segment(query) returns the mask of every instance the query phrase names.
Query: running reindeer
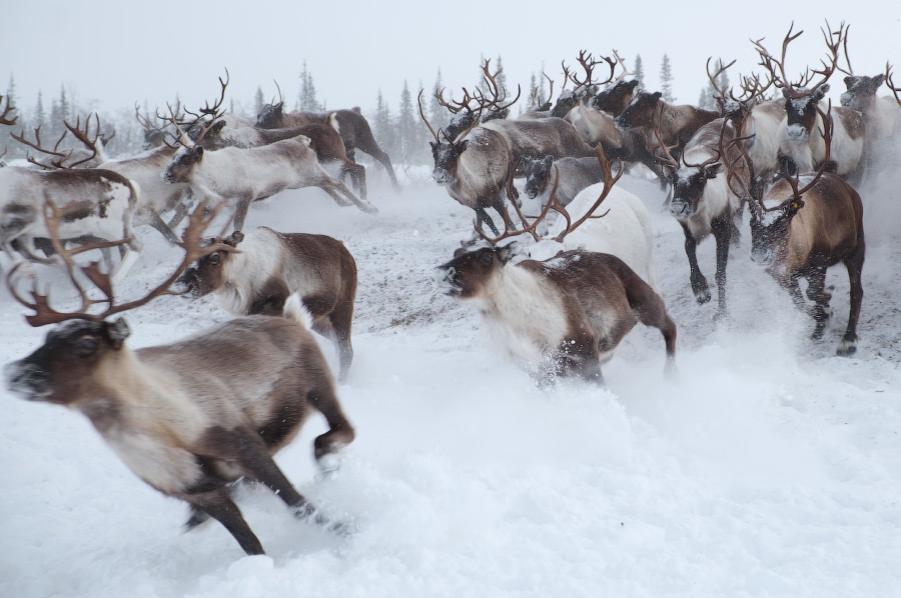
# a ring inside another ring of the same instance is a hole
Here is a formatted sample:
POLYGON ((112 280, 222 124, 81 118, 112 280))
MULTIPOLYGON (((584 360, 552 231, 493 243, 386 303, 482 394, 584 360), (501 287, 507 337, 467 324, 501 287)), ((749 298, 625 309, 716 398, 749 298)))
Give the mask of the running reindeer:
MULTIPOLYGON (((828 171, 834 129, 829 104, 826 112, 817 107, 819 120, 826 128, 819 131, 824 143, 824 157, 817 171, 783 177, 762 196, 738 177, 730 179, 730 186, 749 200, 751 211, 752 260, 764 266, 780 285, 787 289, 796 305, 814 318, 816 324, 812 339, 822 339, 831 311, 829 304, 832 295, 825 287, 826 269, 841 262, 846 266, 850 283, 850 312, 846 331, 836 352, 840 356, 852 355, 857 349, 857 327, 863 295, 861 276, 865 255, 862 200, 856 190, 839 175, 828 171), (802 295, 799 285, 801 277, 808 280, 806 296, 815 303, 811 308, 802 295)), ((753 173, 753 166, 745 153, 739 159, 745 162, 753 173)), ((733 144, 741 148, 737 138, 733 144)))
POLYGON ((141 306, 163 294, 190 263, 212 252, 234 250, 221 243, 201 246, 203 230, 221 210, 221 204, 207 215, 203 201, 191 216, 180 245, 186 255, 172 274, 140 299, 117 304, 109 278, 93 263, 85 267, 76 264, 75 255, 85 249, 65 250, 58 236, 60 213, 51 203, 46 204, 47 228, 81 298, 81 307, 75 312, 60 312, 50 306, 49 297, 33 290, 27 299, 17 288, 16 268, 8 274, 7 284, 15 299, 36 313, 25 317, 30 325, 60 324, 49 332, 44 345, 25 358, 5 366, 7 387, 25 399, 65 405, 86 415, 110 447, 137 476, 162 493, 188 502, 192 513, 187 525, 190 529, 211 516, 221 522, 249 556, 265 552, 230 496, 229 483, 243 476, 267 485, 301 518, 328 523, 291 484, 271 457, 297 435, 305 418, 315 409, 325 416, 330 429, 314 440, 314 455, 318 461, 354 440, 354 431, 341 410, 330 371, 309 329, 309 315, 295 296, 286 303, 283 318, 255 316, 234 319, 176 343, 131 351, 124 345, 130 331, 125 319, 110 317, 141 306), (105 298, 92 300, 82 281, 87 278, 105 298), (101 313, 88 312, 97 304, 107 305, 101 313))
POLYGON ((603 385, 601 365, 611 358, 614 350, 637 322, 660 329, 665 341, 668 368, 674 367, 676 326, 667 314, 663 299, 622 260, 614 255, 581 250, 565 251, 545 261, 525 260, 512 265, 515 243, 498 246, 500 240, 528 233, 538 240, 535 230, 551 208, 560 213, 558 221, 567 223, 554 239, 560 241, 590 219, 607 198, 621 173, 614 177, 603 153, 598 151, 605 173, 603 187, 590 209, 574 222, 553 194, 539 218, 530 223, 520 214, 524 226, 518 232, 507 228, 504 233, 493 238, 476 229, 489 246, 470 250, 458 249, 453 260, 439 266, 441 283, 448 295, 474 303, 481 313, 483 324, 492 331, 491 337, 504 342, 504 350, 527 369, 543 385, 560 376, 574 376, 603 385))

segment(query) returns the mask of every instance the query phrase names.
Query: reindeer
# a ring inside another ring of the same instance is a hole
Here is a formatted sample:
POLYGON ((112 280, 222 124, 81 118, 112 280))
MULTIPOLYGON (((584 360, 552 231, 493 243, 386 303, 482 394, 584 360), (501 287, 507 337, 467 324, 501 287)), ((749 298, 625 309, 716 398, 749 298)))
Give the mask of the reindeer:
MULTIPOLYGON (((676 326, 667 314, 663 299, 624 262, 614 255, 578 250, 562 252, 545 261, 525 260, 512 265, 515 243, 500 247, 498 241, 516 234, 533 233, 540 219, 519 231, 507 231, 499 237, 489 238, 479 231, 491 246, 472 250, 458 249, 453 260, 439 266, 441 283, 448 295, 474 303, 481 313, 483 324, 492 331, 491 337, 502 341, 506 352, 522 364, 543 384, 559 376, 576 376, 603 385, 601 365, 612 357, 613 351, 637 322, 660 329, 665 341, 668 367, 674 367, 676 326)), ((605 179, 604 188, 594 205, 583 217, 565 228, 569 232, 588 220, 610 193, 619 176, 605 179)), ((560 204, 554 200, 555 210, 560 204)))
POLYGON ((688 142, 677 160, 673 157, 658 130, 657 143, 663 150, 657 157, 669 167, 673 188, 673 196, 668 209, 683 228, 686 254, 689 262, 691 287, 698 303, 703 304, 712 299, 708 284, 698 265, 696 253, 697 244, 712 233, 716 242, 716 279, 718 294, 717 318, 727 314, 726 291, 726 271, 730 242, 737 237, 738 229, 734 219, 741 209, 741 198, 728 182, 733 178, 745 182, 749 180, 750 170, 740 159, 740 150, 733 142, 735 135, 731 123, 722 118, 703 125, 688 142))
POLYGON ((280 96, 280 101, 263 107, 258 115, 255 126, 264 129, 274 129, 313 124, 329 124, 333 117, 337 122, 339 131, 345 147, 347 158, 355 163, 355 152, 357 148, 371 156, 385 168, 396 191, 400 189, 390 158, 379 146, 374 137, 368 122, 357 107, 349 110, 345 109, 335 111, 314 113, 306 112, 298 112, 285 114, 283 110, 284 102, 280 96))
POLYGON ((795 304, 814 318, 816 324, 812 339, 821 339, 831 312, 829 305, 831 295, 825 288, 826 268, 841 262, 847 267, 850 283, 850 312, 846 331, 836 353, 846 357, 856 351, 858 339, 856 331, 863 294, 861 275, 865 254, 862 200, 852 186, 837 174, 826 172, 830 159, 833 124, 830 113, 820 111, 820 119, 825 123, 824 140, 826 151, 822 164, 816 172, 781 178, 761 199, 753 198, 751 203, 752 260, 765 267, 781 286, 787 289, 795 304), (810 308, 802 295, 798 283, 801 277, 808 280, 807 297, 816 304, 810 308))
POLYGON ((365 167, 357 164, 349 159, 345 152, 345 148, 338 130, 338 123, 332 118, 328 124, 311 124, 281 129, 264 129, 253 126, 235 127, 229 126, 225 120, 218 120, 213 123, 210 129, 204 137, 203 143, 205 150, 217 150, 226 147, 248 148, 261 146, 303 135, 310 139, 310 146, 314 151, 319 162, 324 166, 338 164, 342 181, 347 175, 362 199, 367 199, 365 167))
POLYGON ((477 113, 470 121, 469 127, 451 138, 442 128, 437 133, 426 118, 422 104, 422 89, 418 97, 420 115, 436 141, 430 143, 434 161, 433 179, 440 185, 446 186, 449 195, 461 204, 474 210, 477 217, 477 227, 481 229, 482 223, 487 224, 494 234, 500 234, 493 221, 486 211, 489 207, 495 209, 505 220, 509 221, 502 194, 512 188, 513 165, 509 147, 504 137, 495 131, 477 126, 480 117, 477 113))
POLYGON ((573 158, 568 157, 555 160, 553 156, 549 155, 541 159, 523 158, 523 169, 525 173, 526 181, 523 189, 526 196, 530 199, 538 199, 539 205, 543 208, 549 200, 552 189, 555 181, 559 180, 556 192, 559 201, 562 206, 567 206, 579 192, 589 186, 602 180, 603 174, 599 161, 595 157, 573 158))
POLYGON ((125 319, 110 317, 141 306, 164 293, 188 264, 209 252, 230 249, 218 243, 200 249, 200 236, 219 209, 203 220, 204 202, 192 215, 182 245, 186 255, 173 274, 142 298, 117 305, 109 278, 100 273, 96 263, 81 269, 52 234, 57 248, 66 257, 70 278, 82 297, 82 309, 67 314, 52 309, 46 296, 33 291, 30 299, 20 297, 12 271, 6 281, 15 298, 36 313, 25 318, 33 326, 60 324, 49 332, 44 345, 25 358, 5 366, 7 388, 28 400, 64 405, 85 414, 110 447, 137 476, 162 493, 188 502, 192 514, 186 526, 191 529, 211 516, 222 523, 248 555, 264 554, 263 548, 232 499, 228 485, 242 476, 263 483, 275 492, 299 518, 329 523, 292 485, 271 457, 294 439, 311 410, 324 414, 330 430, 314 439, 314 455, 319 463, 353 440, 355 432, 342 411, 327 364, 309 330, 309 317, 296 296, 286 302, 284 318, 253 316, 234 319, 173 344, 131 350, 124 344, 131 332, 125 319), (75 273, 80 270, 106 298, 91 300, 75 273), (108 305, 101 314, 88 313, 95 302, 108 305))
POLYGON ((661 92, 652 93, 641 91, 636 94, 627 108, 615 118, 616 125, 623 129, 644 128, 646 146, 652 146, 656 143, 663 144, 673 157, 677 159, 688 142, 701 127, 719 117, 718 112, 700 109, 689 105, 672 105, 662 100, 661 92))
MULTIPOLYGON (((827 29, 822 30, 830 54, 828 60, 821 60, 822 68, 806 71, 798 82, 790 82, 785 73, 785 61, 788 45, 803 33, 803 30, 792 36, 792 27, 784 38, 780 60, 773 57, 762 44, 760 40, 754 43, 761 58, 761 64, 769 71, 775 86, 781 89, 785 101, 786 117, 780 126, 778 135, 780 139, 779 158, 781 172, 791 174, 815 171, 822 162, 826 153, 822 131, 824 126, 817 107, 830 87, 827 81, 837 67, 840 44, 846 39, 847 30, 843 23, 837 32, 830 31, 827 22, 827 29), (813 84, 814 75, 819 75, 821 79, 813 84)), ((833 110, 835 131, 832 147, 830 151, 831 161, 827 166, 828 170, 855 181, 862 179, 862 162, 865 146, 865 124, 861 113, 850 108, 838 107, 833 110)))
POLYGON ((246 234, 235 232, 228 237, 208 240, 210 244, 239 248, 237 252, 232 249, 217 250, 201 258, 176 281, 177 288, 186 296, 197 298, 213 293, 223 308, 233 315, 282 315, 288 297, 293 293, 298 293, 303 304, 312 317, 312 329, 336 344, 339 360, 339 381, 346 380, 353 357, 351 330, 357 284, 357 271, 354 258, 342 242, 327 236, 298 233, 283 234, 267 227, 257 227, 246 234))
POLYGON ((866 143, 865 154, 867 158, 867 169, 872 166, 874 173, 896 163, 901 150, 897 145, 901 128, 901 102, 897 101, 897 93, 891 80, 891 67, 887 65, 885 73, 873 77, 848 75, 844 79, 847 89, 840 97, 842 106, 862 112, 866 130, 866 143), (888 96, 876 97, 876 92, 884 83, 896 93, 896 97, 888 96))

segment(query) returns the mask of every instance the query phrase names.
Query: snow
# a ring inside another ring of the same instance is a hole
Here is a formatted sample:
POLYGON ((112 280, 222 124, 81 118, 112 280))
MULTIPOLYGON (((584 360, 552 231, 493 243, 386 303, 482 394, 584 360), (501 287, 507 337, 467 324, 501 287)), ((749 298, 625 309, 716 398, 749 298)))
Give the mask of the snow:
MULTIPOLYGON (((655 183, 627 176, 618 183, 643 198, 654 220, 658 281, 679 331, 675 379, 664 375, 664 343, 658 332, 638 326, 604 368, 606 390, 572 381, 541 391, 482 336, 477 310, 442 295, 432 274, 471 233, 473 214, 424 177, 408 180, 400 196, 370 167, 371 197, 381 212, 375 216, 337 206, 317 190, 288 191, 252 207, 246 228, 262 223, 284 231, 321 232, 344 240, 357 260, 360 275, 354 331, 355 360, 347 383, 338 387, 342 403, 358 434, 334 474, 320 475, 312 457, 312 439, 326 428, 318 415, 276 460, 301 492, 354 531, 346 538, 293 518, 278 497, 258 485, 237 488, 237 502, 269 555, 246 557, 223 527, 213 521, 182 535, 187 508, 140 482, 107 448, 86 419, 59 406, 29 403, 0 390, 0 473, 7 481, 0 497, 0 597, 41 597, 412 596, 587 596, 898 596, 901 592, 897 563, 901 548, 901 390, 897 248, 898 200, 895 183, 863 196, 869 225, 859 351, 849 359, 833 355, 847 321, 849 283, 842 267, 829 270, 835 315, 822 342, 809 341, 814 322, 794 308, 787 294, 749 259, 750 234, 745 223, 740 247, 730 252, 729 318, 713 322, 714 304, 698 305, 691 292, 682 229, 661 207, 663 198, 655 183)), ((129 315, 132 348, 169 342, 229 317, 211 298, 192 302, 165 296, 129 315)), ((123 297, 135 296, 162 278, 179 252, 142 226, 145 248, 140 260, 119 285, 123 297)), ((47 330, 29 328, 6 291, 0 296, 3 363, 21 358, 39 346, 47 330)), ((700 267, 713 284, 714 242, 699 246, 700 267)), ((322 341, 323 352, 336 364, 330 342, 322 341)))

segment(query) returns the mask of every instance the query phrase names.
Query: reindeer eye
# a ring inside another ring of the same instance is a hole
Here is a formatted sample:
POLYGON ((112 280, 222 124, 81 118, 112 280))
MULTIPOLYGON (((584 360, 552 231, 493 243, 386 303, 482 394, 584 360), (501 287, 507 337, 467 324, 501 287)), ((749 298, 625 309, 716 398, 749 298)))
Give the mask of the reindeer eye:
POLYGON ((218 265, 220 262, 220 257, 218 253, 215 253, 210 256, 210 263, 213 265, 218 265))
POLYGON ((75 349, 79 356, 84 357, 88 357, 92 355, 96 352, 98 345, 96 338, 86 336, 77 340, 75 344, 75 349))
POLYGON ((492 255, 490 252, 486 252, 481 255, 479 259, 480 263, 484 266, 490 266, 492 263, 492 255))

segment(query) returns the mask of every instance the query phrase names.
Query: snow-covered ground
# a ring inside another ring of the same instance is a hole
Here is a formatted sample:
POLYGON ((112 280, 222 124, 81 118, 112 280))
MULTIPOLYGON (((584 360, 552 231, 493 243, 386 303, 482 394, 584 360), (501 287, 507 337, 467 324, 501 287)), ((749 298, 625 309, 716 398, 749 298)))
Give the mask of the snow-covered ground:
MULTIPOLYGON (((643 197, 654 218, 658 280, 679 330, 676 380, 664 377, 664 345, 657 330, 635 329, 606 368, 607 391, 574 381, 544 391, 490 348, 474 309, 437 293, 431 273, 471 231, 472 215, 419 173, 398 196, 370 167, 372 198, 381 211, 377 217, 338 207, 318 191, 288 192, 252 207, 247 227, 263 223, 284 231, 322 232, 345 240, 356 258, 360 274, 354 330, 355 360, 348 383, 338 388, 343 405, 358 433, 335 477, 319 477, 312 456, 312 438, 326 428, 318 415, 276 460, 298 489, 332 516, 349 522, 356 532, 346 539, 293 519, 277 496, 257 485, 238 488, 237 501, 269 555, 248 558, 222 526, 214 522, 182 535, 187 508, 141 482, 107 449, 86 418, 57 406, 28 403, 0 390, 0 474, 6 481, 0 497, 0 596, 170 597, 283 596, 449 597, 800 596, 901 596, 901 353, 898 245, 897 186, 864 195, 869 237, 858 353, 850 359, 833 356, 848 318, 847 276, 841 266, 830 271, 835 316, 822 342, 808 340, 814 323, 794 309, 786 293, 749 259, 749 233, 729 259, 730 320, 713 323, 714 304, 698 305, 691 294, 681 228, 661 210, 662 196, 654 183, 629 175, 619 184, 643 197)), ((165 297, 127 315, 133 330, 131 348, 170 342, 228 317, 215 302, 165 297)), ((0 362, 19 359, 39 346, 47 330, 29 328, 5 290, 0 298, 0 362)), ((152 229, 142 229, 147 251, 120 287, 120 295, 135 295, 161 278, 177 254, 152 229)), ((713 239, 700 245, 701 267, 713 285, 713 239)), ((333 364, 333 349, 321 343, 333 364)))

